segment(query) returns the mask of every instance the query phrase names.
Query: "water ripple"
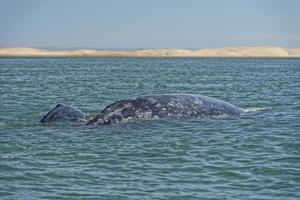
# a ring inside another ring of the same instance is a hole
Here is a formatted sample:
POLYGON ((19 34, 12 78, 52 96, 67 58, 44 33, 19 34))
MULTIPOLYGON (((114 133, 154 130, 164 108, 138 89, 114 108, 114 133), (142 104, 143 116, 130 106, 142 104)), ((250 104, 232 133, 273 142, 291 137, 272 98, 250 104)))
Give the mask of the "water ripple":
POLYGON ((300 199, 300 184, 299 101, 300 91, 299 72, 300 60, 238 59, 149 59, 94 58, 86 59, 76 58, 70 59, 0 59, 1 104, 0 115, 0 199, 7 199, 237 199, 300 199), (221 117, 204 119, 149 121, 105 127, 87 128, 78 123, 56 123, 42 126, 37 122, 43 114, 57 103, 66 103, 77 107, 92 116, 106 105, 121 98, 164 92, 180 92, 201 94, 223 99, 248 110, 249 114, 238 117, 221 117))

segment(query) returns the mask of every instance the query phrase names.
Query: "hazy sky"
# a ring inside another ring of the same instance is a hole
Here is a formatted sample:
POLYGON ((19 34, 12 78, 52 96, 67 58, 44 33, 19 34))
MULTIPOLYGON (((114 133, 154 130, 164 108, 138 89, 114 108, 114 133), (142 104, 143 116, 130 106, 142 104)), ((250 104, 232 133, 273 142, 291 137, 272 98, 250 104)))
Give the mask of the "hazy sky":
POLYGON ((300 47, 300 0, 0 0, 0 47, 12 47, 19 46, 66 49, 75 48, 120 49, 159 48, 198 48, 232 46, 269 46, 300 47))

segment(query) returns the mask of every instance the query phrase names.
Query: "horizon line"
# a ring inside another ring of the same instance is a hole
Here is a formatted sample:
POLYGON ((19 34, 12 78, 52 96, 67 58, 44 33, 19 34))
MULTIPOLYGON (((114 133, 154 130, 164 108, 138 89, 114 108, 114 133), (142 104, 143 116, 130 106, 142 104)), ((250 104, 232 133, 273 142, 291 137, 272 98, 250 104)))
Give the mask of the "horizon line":
POLYGON ((300 48, 291 48, 272 46, 244 46, 234 47, 229 47, 210 48, 192 49, 188 49, 180 48, 182 49, 170 48, 156 48, 125 50, 111 50, 105 49, 101 50, 93 49, 78 49, 68 50, 64 49, 62 50, 50 50, 37 48, 25 47, 8 47, 0 48, 0 57, 295 57, 300 58, 300 48))

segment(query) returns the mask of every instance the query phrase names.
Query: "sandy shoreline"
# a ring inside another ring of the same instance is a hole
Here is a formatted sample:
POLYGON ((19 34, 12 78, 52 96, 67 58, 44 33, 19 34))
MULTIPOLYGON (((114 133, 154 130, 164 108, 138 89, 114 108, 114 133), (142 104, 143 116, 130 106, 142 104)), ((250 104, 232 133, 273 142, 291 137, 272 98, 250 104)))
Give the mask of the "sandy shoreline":
POLYGON ((30 48, 0 48, 0 57, 226 57, 234 57, 238 58, 255 57, 277 57, 296 58, 300 58, 300 48, 293 48, 271 47, 227 47, 225 48, 199 49, 200 50, 177 49, 147 49, 141 50, 123 51, 83 49, 77 50, 49 50, 30 48))

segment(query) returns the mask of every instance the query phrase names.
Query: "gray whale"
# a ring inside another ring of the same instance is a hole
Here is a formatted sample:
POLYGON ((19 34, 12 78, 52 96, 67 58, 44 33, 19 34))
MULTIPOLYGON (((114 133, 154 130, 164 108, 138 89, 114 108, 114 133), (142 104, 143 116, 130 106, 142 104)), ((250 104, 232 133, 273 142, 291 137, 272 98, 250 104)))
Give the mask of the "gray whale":
POLYGON ((41 123, 45 123, 53 121, 62 120, 75 120, 79 119, 84 118, 84 114, 79 110, 76 108, 62 104, 57 104, 56 107, 55 107, 44 115, 40 121, 41 123))
MULTIPOLYGON (((109 105, 93 118, 88 121, 85 125, 106 125, 111 124, 133 122, 133 121, 155 119, 169 119, 192 118, 198 118, 210 116, 226 115, 237 116, 246 112, 242 109, 237 107, 229 103, 213 98, 201 95, 185 94, 161 94, 157 95, 153 95, 137 97, 118 101, 109 105)), ((48 122, 59 119, 79 119, 84 118, 83 113, 77 109, 72 107, 59 104, 62 106, 58 106, 47 113, 41 120, 42 123, 48 122)))

